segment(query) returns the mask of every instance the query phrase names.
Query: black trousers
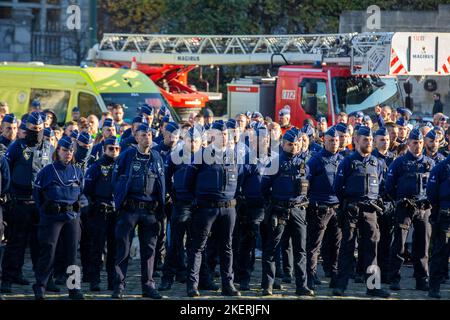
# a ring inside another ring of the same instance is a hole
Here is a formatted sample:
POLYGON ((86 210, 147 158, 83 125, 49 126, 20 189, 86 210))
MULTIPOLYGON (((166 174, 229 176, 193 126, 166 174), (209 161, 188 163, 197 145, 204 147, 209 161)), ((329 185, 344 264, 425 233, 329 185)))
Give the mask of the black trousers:
POLYGON ((307 271, 309 279, 313 279, 317 273, 317 263, 319 254, 324 236, 327 230, 329 231, 329 245, 327 258, 329 259, 330 271, 334 277, 337 275, 338 253, 342 238, 342 232, 339 226, 335 209, 332 207, 323 208, 319 209, 318 207, 309 207, 307 211, 307 271))
POLYGON ((222 286, 227 286, 233 284, 234 276, 232 265, 233 267, 232 235, 236 219, 236 211, 234 207, 224 207, 220 208, 201 208, 197 209, 193 217, 192 226, 192 245, 188 254, 188 271, 187 288, 197 288, 199 281, 199 275, 201 267, 202 255, 205 249, 212 226, 216 223, 217 227, 213 233, 217 240, 217 247, 220 259, 220 267, 222 282, 222 286))
POLYGON ((241 283, 249 283, 253 269, 254 261, 254 251, 256 247, 256 241, 257 237, 260 232, 260 227, 261 223, 264 219, 264 215, 265 211, 263 207, 253 206, 247 206, 244 220, 241 224, 240 233, 240 237, 238 255, 238 259, 235 260, 240 261, 238 265, 239 279, 241 283))
POLYGON ((102 257, 105 247, 105 243, 107 249, 105 262, 108 282, 112 287, 115 274, 114 263, 116 247, 115 237, 116 217, 116 212, 110 206, 108 210, 104 207, 100 209, 95 203, 90 206, 89 214, 87 218, 87 228, 90 235, 90 245, 88 249, 88 259, 86 267, 89 275, 89 279, 91 283, 100 283, 100 274, 103 263, 102 257))
POLYGON ((126 283, 126 277, 131 243, 135 228, 138 226, 138 231, 140 247, 141 263, 141 283, 143 290, 147 288, 155 288, 155 283, 153 276, 157 240, 160 233, 160 221, 155 214, 147 209, 137 209, 133 211, 129 210, 121 210, 118 217, 115 231, 116 245, 115 274, 114 287, 124 290, 126 283))
POLYGON ((34 269, 37 262, 37 258, 39 254, 39 248, 37 234, 39 219, 39 213, 34 202, 26 202, 17 200, 13 200, 8 215, 7 240, 8 239, 4 254, 2 265, 2 277, 4 282, 13 282, 15 278, 19 277, 22 273, 22 269, 24 262, 25 250, 29 245, 33 267, 34 269))
POLYGON ((396 209, 395 216, 394 235, 390 255, 390 259, 391 275, 390 280, 393 282, 399 282, 401 278, 401 273, 400 271, 404 261, 403 255, 405 250, 405 245, 408 233, 411 225, 414 227, 412 247, 412 257, 414 269, 414 275, 417 280, 427 280, 429 275, 428 270, 428 262, 429 258, 428 253, 431 235, 431 225, 429 221, 430 215, 431 214, 430 210, 414 210, 408 207, 402 206, 398 206, 396 209))
POLYGON ((173 282, 176 275, 186 273, 186 250, 189 250, 191 237, 191 224, 193 212, 192 205, 188 204, 184 205, 179 205, 175 203, 173 206, 170 224, 170 238, 167 249, 167 253, 163 268, 163 279, 169 282, 173 282), (186 242, 184 240, 186 236, 186 242))
POLYGON ((432 241, 433 239, 432 253, 430 261, 430 287, 439 290, 441 282, 446 278, 448 270, 448 263, 450 252, 450 214, 447 212, 438 212, 435 223, 433 224, 432 231, 432 241))
POLYGON ((68 265, 77 265, 77 250, 80 237, 80 219, 78 218, 70 220, 61 220, 51 217, 43 217, 40 222, 38 231, 39 247, 40 247, 38 261, 35 269, 36 287, 43 292, 44 292, 49 279, 52 274, 53 270, 55 254, 58 241, 60 238, 64 240, 65 256, 65 261, 67 261, 68 265))
POLYGON ((348 281, 353 271, 354 263, 354 255, 358 234, 360 234, 360 240, 364 250, 361 261, 366 279, 371 275, 367 271, 368 266, 377 265, 377 247, 380 236, 377 220, 377 215, 375 211, 361 206, 358 213, 348 208, 344 208, 341 216, 342 239, 338 257, 338 271, 336 279, 336 287, 346 290, 348 281))
POLYGON ((275 256, 277 246, 280 242, 284 232, 286 231, 290 233, 292 237, 293 253, 293 262, 297 288, 307 287, 307 280, 306 267, 307 263, 306 244, 306 212, 304 207, 283 208, 289 211, 289 220, 282 220, 275 218, 285 215, 272 207, 270 214, 270 218, 267 227, 267 240, 264 246, 262 262, 262 289, 272 288, 275 280, 276 269, 275 264, 275 256), (269 222, 275 220, 279 221, 275 225, 269 222))

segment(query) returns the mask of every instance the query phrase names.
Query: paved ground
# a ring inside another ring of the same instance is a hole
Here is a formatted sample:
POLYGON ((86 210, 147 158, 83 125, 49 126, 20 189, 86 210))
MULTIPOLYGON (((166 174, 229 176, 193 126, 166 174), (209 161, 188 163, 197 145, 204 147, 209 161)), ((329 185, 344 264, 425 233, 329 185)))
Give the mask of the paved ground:
MULTIPOLYGON (((317 288, 315 298, 306 297, 301 299, 373 299, 365 295, 365 287, 361 284, 356 284, 350 282, 346 297, 334 297, 331 293, 331 289, 328 288, 329 278, 325 278, 319 266, 319 274, 322 278, 323 284, 317 288)), ((413 270, 411 265, 405 265, 402 270, 403 279, 401 284, 404 289, 397 292, 392 292, 392 299, 429 299, 426 292, 418 291, 414 290, 415 282, 412 276, 413 270)), ((125 295, 126 299, 141 299, 140 276, 140 260, 130 260, 127 285, 127 290, 125 295)), ((261 277, 261 261, 257 260, 256 265, 256 269, 253 275, 250 292, 242 292, 242 297, 235 299, 250 300, 261 299, 260 279, 261 277)), ((6 299, 33 299, 33 294, 31 286, 24 286, 14 285, 13 290, 13 294, 4 295, 6 299)), ((283 284, 283 290, 274 290, 275 295, 271 299, 300 299, 295 294, 295 284, 283 284)), ((190 299, 185 296, 186 289, 185 284, 176 283, 170 292, 163 292, 164 299, 190 299)), ((111 292, 107 291, 96 293, 90 293, 88 284, 83 283, 82 287, 87 299, 110 299, 111 292)), ((224 299, 219 292, 201 291, 202 296, 194 299, 224 299)), ((24 272, 25 277, 30 280, 34 280, 29 257, 27 257, 24 272)), ((441 286, 442 299, 450 299, 450 281, 441 286)), ((67 299, 67 293, 62 290, 61 294, 47 293, 48 299, 67 299)), ((102 288, 106 290, 106 274, 102 271, 102 288)), ((158 285, 161 278, 156 278, 158 285)), ((220 284, 220 280, 216 279, 216 283, 220 284)))

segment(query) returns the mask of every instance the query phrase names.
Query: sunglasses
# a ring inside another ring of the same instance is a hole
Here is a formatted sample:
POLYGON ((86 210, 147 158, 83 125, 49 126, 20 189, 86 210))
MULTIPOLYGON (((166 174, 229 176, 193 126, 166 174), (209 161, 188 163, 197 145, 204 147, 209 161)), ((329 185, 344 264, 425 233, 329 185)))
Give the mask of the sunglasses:
POLYGON ((117 149, 117 151, 121 148, 119 147, 110 146, 106 149, 109 151, 116 151, 117 149))

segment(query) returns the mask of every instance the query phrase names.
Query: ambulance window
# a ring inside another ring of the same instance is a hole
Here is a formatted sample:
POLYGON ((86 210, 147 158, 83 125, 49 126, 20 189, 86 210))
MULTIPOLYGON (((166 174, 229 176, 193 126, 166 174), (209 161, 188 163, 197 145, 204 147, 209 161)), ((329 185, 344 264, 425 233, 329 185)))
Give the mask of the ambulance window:
POLYGON ((31 105, 34 100, 38 100, 40 102, 42 110, 47 109, 51 110, 55 113, 58 122, 65 122, 66 114, 70 98, 70 91, 57 90, 39 89, 31 89, 30 100, 29 105, 31 110, 31 105))
MULTIPOLYGON (((304 79, 303 81, 304 83, 308 81, 313 81, 317 83, 317 95, 316 93, 317 101, 317 106, 318 116, 327 116, 328 114, 328 101, 326 84, 325 80, 317 79, 304 79)), ((306 103, 306 99, 308 95, 306 91, 306 85, 304 85, 302 89, 302 105, 304 106, 306 103)))
POLYGON ((80 113, 82 117, 87 117, 92 114, 93 114, 100 118, 101 116, 101 109, 98 103, 96 97, 88 93, 80 92, 78 96, 78 106, 80 109, 80 113))

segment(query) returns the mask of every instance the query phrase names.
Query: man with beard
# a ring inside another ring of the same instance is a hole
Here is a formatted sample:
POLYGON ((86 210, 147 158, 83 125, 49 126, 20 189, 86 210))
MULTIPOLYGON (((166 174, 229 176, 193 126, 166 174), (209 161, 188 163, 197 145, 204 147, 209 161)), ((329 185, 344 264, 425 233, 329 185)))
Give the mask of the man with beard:
POLYGON ((270 197, 271 209, 266 212, 267 229, 267 240, 263 249, 262 265, 263 269, 262 280, 263 296, 269 296, 273 294, 273 287, 275 279, 275 257, 276 247, 280 242, 284 232, 288 232, 292 238, 293 252, 293 260, 296 282, 296 294, 302 296, 314 296, 314 292, 307 286, 306 259, 306 213, 308 185, 308 169, 305 161, 298 156, 302 146, 302 141, 297 130, 288 130, 283 136, 282 153, 273 160, 279 162, 279 170, 263 175, 262 190, 264 197, 270 197))
POLYGON ((0 149, 0 155, 4 155, 4 154, 11 143, 13 141, 16 139, 18 127, 17 129, 17 120, 14 114, 6 114, 3 119, 1 123, 0 149))
POLYGON ((307 211, 307 261, 308 287, 313 290, 315 285, 321 283, 317 275, 317 262, 323 239, 326 230, 330 229, 332 237, 330 244, 333 244, 331 248, 328 248, 331 268, 331 275, 330 288, 334 287, 337 270, 337 263, 338 253, 342 235, 340 227, 338 225, 336 210, 339 204, 339 200, 333 190, 333 185, 338 166, 343 157, 338 153, 339 143, 339 137, 336 130, 333 126, 325 133, 324 140, 324 148, 308 161, 309 173, 308 178, 310 185, 308 195, 310 202, 307 211))
POLYGON ((438 153, 439 146, 439 142, 438 137, 435 130, 430 130, 425 137, 424 142, 424 155, 425 155, 430 158, 437 164, 445 159, 444 155, 442 155, 439 151, 438 153))
MULTIPOLYGON (((170 122, 165 125, 163 133, 163 139, 158 145, 153 148, 153 150, 159 153, 162 158, 165 164, 170 154, 176 147, 179 141, 179 137, 180 131, 179 125, 175 122, 170 122)), ((160 221, 161 227, 157 245, 156 250, 157 250, 155 258, 155 271, 159 271, 162 270, 166 253, 165 247, 166 239, 167 221, 167 217, 162 215, 163 220, 160 221)), ((166 195, 166 206, 165 210, 170 220, 170 215, 172 211, 172 202, 169 194, 166 195)))
POLYGON ((8 162, 11 174, 11 181, 10 192, 12 196, 12 203, 10 209, 9 225, 10 231, 3 261, 3 270, 1 291, 4 293, 12 293, 12 283, 24 285, 29 285, 29 281, 25 279, 22 273, 25 251, 29 243, 33 266, 36 266, 37 259, 39 252, 37 237, 37 227, 39 219, 39 213, 32 196, 33 184, 39 171, 46 165, 52 162, 51 156, 53 149, 49 144, 43 143, 44 121, 40 112, 33 112, 27 117, 26 130, 26 137, 23 139, 18 139, 10 145, 5 155, 8 162))
MULTIPOLYGON (((379 265, 381 273, 381 283, 388 283, 389 273, 389 255, 390 245, 392 241, 393 233, 393 225, 394 203, 385 192, 384 183, 381 186, 381 197, 383 201, 384 209, 382 213, 378 211, 378 221, 380 232, 380 240, 378 244, 378 249, 379 265)), ((391 152, 388 149, 390 142, 389 134, 386 128, 382 127, 375 132, 374 136, 375 148, 371 154, 383 163, 383 183, 385 180, 388 169, 391 164, 395 159, 395 155, 391 152)), ((359 252, 358 258, 363 255, 364 250, 361 245, 361 248, 358 248, 359 252)))
MULTIPOLYGON (((382 164, 371 154, 373 147, 373 139, 371 129, 365 126, 360 126, 356 134, 355 141, 356 150, 340 162, 333 189, 342 205, 341 215, 342 239, 338 261, 338 273, 336 279, 336 286, 332 294, 342 296, 347 287, 349 278, 352 272, 355 246, 359 234, 361 238, 360 242, 364 246, 363 264, 366 280, 371 274, 370 266, 377 265, 377 244, 379 240, 379 232, 377 222, 377 212, 380 208, 375 203, 380 194, 380 185, 383 173, 382 164)), ((372 296, 387 298, 391 294, 380 288, 372 288, 368 286, 366 293, 372 296)))
POLYGON ((429 221, 431 205, 426 196, 426 187, 430 172, 434 166, 434 161, 423 154, 423 136, 418 129, 413 129, 410 134, 407 142, 408 150, 406 154, 394 160, 389 169, 386 181, 386 191, 392 199, 397 201, 395 215, 394 236, 390 252, 390 269, 391 290, 400 290, 400 283, 401 275, 400 271, 404 261, 405 244, 410 227, 414 225, 413 242, 413 251, 414 275, 416 279, 416 290, 428 291, 428 253, 431 231, 431 226, 429 221))

